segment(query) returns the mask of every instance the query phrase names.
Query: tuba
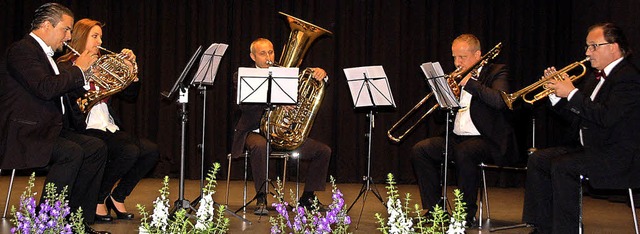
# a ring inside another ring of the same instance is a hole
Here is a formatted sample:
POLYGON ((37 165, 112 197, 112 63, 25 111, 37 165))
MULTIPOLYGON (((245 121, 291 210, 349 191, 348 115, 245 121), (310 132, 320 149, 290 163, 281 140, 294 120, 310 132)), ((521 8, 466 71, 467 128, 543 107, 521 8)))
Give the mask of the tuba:
MULTIPOLYGON (((101 56, 93 63, 92 63, 85 73, 86 80, 94 82, 95 85, 99 87, 99 90, 90 90, 81 97, 76 100, 77 103, 81 112, 85 114, 96 104, 102 100, 123 90, 130 85, 137 76, 137 64, 133 63, 133 70, 125 59, 125 55, 121 53, 116 53, 99 46, 98 48, 109 53, 101 56)), ((70 49, 75 54, 79 56, 79 52, 74 49, 65 42, 64 45, 70 49)))
MULTIPOLYGON (((269 134, 271 140, 271 144, 277 149, 286 150, 293 150, 299 147, 306 139, 309 133, 323 98, 325 85, 324 81, 318 81, 312 77, 313 73, 312 69, 306 68, 299 76, 298 100, 295 108, 288 110, 280 105, 270 112, 265 113, 262 117, 261 121, 260 130, 263 134, 269 134)), ((288 41, 284 48, 277 66, 288 67, 298 67, 301 63, 307 50, 315 39, 325 34, 331 34, 331 32, 307 22, 281 12, 278 12, 286 17, 291 29, 288 41)))

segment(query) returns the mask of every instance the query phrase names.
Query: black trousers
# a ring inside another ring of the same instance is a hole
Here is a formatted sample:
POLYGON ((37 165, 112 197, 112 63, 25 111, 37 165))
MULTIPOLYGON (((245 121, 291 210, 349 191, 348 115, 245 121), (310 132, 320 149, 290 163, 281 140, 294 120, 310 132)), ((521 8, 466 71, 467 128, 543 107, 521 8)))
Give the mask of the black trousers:
MULTIPOLYGON (((477 210, 477 191, 479 180, 479 170, 478 165, 482 162, 491 162, 491 153, 489 141, 481 136, 459 136, 451 134, 449 144, 450 148, 448 158, 455 163, 457 178, 457 184, 463 195, 463 200, 466 204, 468 218, 474 217, 477 210)), ((441 165, 444 159, 445 137, 433 137, 421 141, 414 145, 412 151, 411 160, 414 173, 419 187, 423 209, 428 210, 440 202, 440 198, 442 193, 441 176, 441 165)), ((441 206, 445 203, 440 203, 441 206)))
POLYGON ((69 205, 73 212, 82 206, 84 221, 89 223, 93 223, 95 216, 96 202, 104 170, 107 157, 107 147, 100 139, 63 130, 60 135, 60 137, 55 140, 48 174, 44 184, 54 183, 59 193, 64 186, 68 186, 69 196, 69 205))
POLYGON ((85 134, 104 140, 108 148, 108 157, 102 182, 97 199, 97 203, 104 203, 108 196, 119 202, 123 202, 131 193, 137 184, 156 164, 159 158, 159 154, 157 145, 146 139, 140 139, 122 131, 117 131, 114 133, 93 129, 88 129, 85 134), (113 188, 118 179, 120 181, 117 186, 113 188))
MULTIPOLYGON (((325 189, 326 182, 331 153, 330 147, 325 144, 315 140, 308 138, 298 149, 294 150, 300 154, 300 160, 306 160, 310 161, 307 176, 305 183, 304 191, 324 191, 325 189)), ((259 134, 255 133, 249 133, 246 139, 245 147, 249 150, 252 171, 256 192, 265 192, 266 188, 263 185, 265 183, 266 169, 266 138, 259 134)))
POLYGON ((578 233, 579 223, 579 214, 580 210, 579 205, 581 196, 580 191, 581 182, 579 176, 585 172, 584 152, 582 147, 555 147, 537 151, 529 157, 528 164, 523 217, 523 222, 534 225, 542 233, 578 233))

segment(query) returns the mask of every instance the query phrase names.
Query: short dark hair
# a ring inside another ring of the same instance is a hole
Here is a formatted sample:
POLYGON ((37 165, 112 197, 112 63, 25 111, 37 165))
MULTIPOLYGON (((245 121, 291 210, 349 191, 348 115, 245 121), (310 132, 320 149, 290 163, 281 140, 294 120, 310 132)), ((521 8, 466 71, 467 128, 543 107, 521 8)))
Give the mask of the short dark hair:
POLYGON ((631 53, 631 49, 627 39, 622 29, 613 23, 603 22, 605 23, 600 23, 593 25, 589 27, 588 32, 590 32, 598 28, 602 28, 605 40, 609 43, 617 43, 622 53, 623 57, 628 55, 631 53))
POLYGON ((35 10, 34 18, 31 24, 31 29, 32 31, 39 28, 45 21, 49 21, 55 27, 61 20, 63 15, 67 15, 73 17, 72 11, 66 7, 60 4, 56 3, 46 3, 41 6, 35 10))

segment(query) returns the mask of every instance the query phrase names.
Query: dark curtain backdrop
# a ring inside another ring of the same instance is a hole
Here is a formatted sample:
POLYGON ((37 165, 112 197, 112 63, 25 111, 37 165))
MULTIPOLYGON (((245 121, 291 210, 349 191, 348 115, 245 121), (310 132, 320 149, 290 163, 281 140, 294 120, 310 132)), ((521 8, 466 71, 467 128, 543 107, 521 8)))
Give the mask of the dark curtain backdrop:
MULTIPOLYGON (((364 135, 368 128, 366 110, 354 110, 342 68, 383 64, 398 108, 376 113, 371 161, 372 177, 382 183, 386 173, 393 172, 398 180, 405 183, 414 181, 409 158, 411 145, 439 130, 432 119, 421 125, 401 144, 393 144, 386 137, 386 130, 429 92, 419 65, 428 61, 439 61, 447 72, 453 70, 450 43, 459 34, 472 33, 480 37, 484 53, 500 41, 504 46, 496 61, 510 65, 514 91, 538 80, 545 67, 552 66, 561 67, 584 58, 584 40, 588 26, 601 21, 615 22, 624 28, 633 46, 640 42, 640 25, 636 14, 640 11, 640 2, 632 0, 508 1, 476 1, 468 0, 446 1, 366 1, 362 0, 284 1, 231 1, 191 0, 185 1, 129 0, 102 0, 90 1, 70 0, 59 1, 74 11, 76 20, 87 17, 105 22, 103 46, 115 50, 130 47, 137 55, 143 87, 136 103, 114 102, 115 108, 123 118, 123 129, 158 142, 163 157, 155 171, 156 175, 175 175, 179 172, 181 123, 178 113, 179 106, 172 100, 162 100, 161 91, 169 90, 192 54, 200 44, 206 47, 215 42, 229 44, 214 84, 207 88, 207 101, 203 99, 196 88, 191 88, 189 93, 186 153, 187 178, 199 178, 200 152, 198 148, 202 133, 202 109, 206 104, 206 138, 205 165, 220 161, 226 169, 226 157, 230 147, 236 108, 232 90, 232 75, 239 66, 252 66, 248 50, 250 42, 259 36, 272 39, 278 56, 290 30, 284 18, 276 12, 282 11, 332 31, 334 35, 318 39, 307 54, 302 66, 315 66, 324 68, 330 76, 330 85, 310 136, 328 144, 334 150, 329 172, 340 182, 358 182, 366 174, 367 144, 364 135)), ((546 100, 533 106, 520 103, 512 115, 519 140, 521 154, 512 156, 526 160, 526 149, 532 145, 532 117, 536 118, 535 147, 545 147, 562 143, 565 125, 546 109, 546 100)), ((3 0, 0 5, 4 12, 0 18, 0 50, 4 52, 9 45, 27 34, 34 10, 46 1, 3 0)))

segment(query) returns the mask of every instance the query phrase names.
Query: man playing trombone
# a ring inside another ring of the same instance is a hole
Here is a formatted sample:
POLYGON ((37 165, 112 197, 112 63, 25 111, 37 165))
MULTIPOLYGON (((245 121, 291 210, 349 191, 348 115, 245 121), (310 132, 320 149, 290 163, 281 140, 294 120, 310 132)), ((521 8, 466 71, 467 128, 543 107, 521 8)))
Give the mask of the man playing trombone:
MULTIPOLYGON (((512 129, 503 114, 508 110, 499 93, 509 91, 509 79, 507 67, 502 64, 488 64, 469 73, 459 83, 461 109, 457 110, 453 130, 449 140, 451 152, 449 159, 455 162, 458 186, 464 194, 463 198, 468 213, 467 220, 467 225, 472 226, 475 220, 478 177, 478 165, 482 162, 489 162, 501 165, 509 163, 516 154, 515 136, 512 129)), ((419 142, 413 147, 411 160, 420 191, 423 209, 429 209, 443 201, 439 201, 442 188, 440 184, 440 166, 443 160, 443 155, 445 144, 445 138, 441 136, 426 139, 419 142)), ((462 34, 453 41, 451 50, 455 65, 459 70, 464 71, 471 68, 481 60, 482 56, 480 42, 473 34, 462 34)))
POLYGON ((580 224, 580 189, 581 185, 580 176, 587 176, 591 185, 597 188, 607 189, 636 188, 640 186, 640 159, 637 155, 640 150, 638 142, 640 135, 640 73, 625 57, 630 53, 626 37, 621 29, 612 23, 603 23, 590 26, 586 39, 585 54, 590 57, 591 66, 596 69, 596 74, 592 73, 588 74, 581 88, 575 88, 565 72, 556 72, 554 68, 545 69, 545 77, 557 77, 546 82, 546 86, 552 93, 549 97, 552 104, 552 109, 578 126, 580 145, 576 147, 556 147, 537 151, 529 157, 523 217, 523 222, 535 225, 535 233, 578 233, 580 224))

